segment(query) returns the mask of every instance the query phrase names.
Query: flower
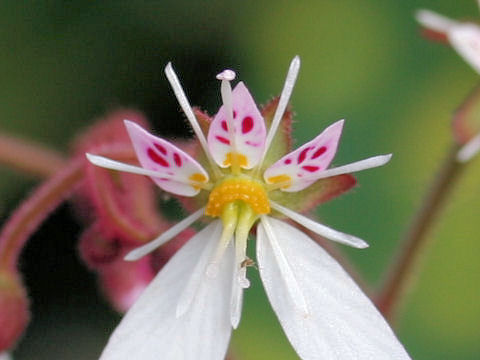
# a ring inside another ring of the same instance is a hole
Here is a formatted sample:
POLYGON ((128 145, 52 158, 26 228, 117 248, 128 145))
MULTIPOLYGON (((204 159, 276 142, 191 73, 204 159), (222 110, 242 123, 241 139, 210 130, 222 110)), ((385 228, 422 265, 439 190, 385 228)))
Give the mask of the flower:
POLYGON ((418 22, 428 30, 440 37, 444 37, 467 63, 469 63, 476 72, 480 73, 480 54, 479 50, 480 46, 480 26, 470 22, 461 22, 447 18, 432 11, 423 9, 416 12, 416 18, 418 22))
POLYGON ((206 139, 171 64, 164 71, 204 151, 209 171, 200 165, 194 158, 167 141, 152 135, 136 124, 124 121, 142 168, 87 153, 90 162, 102 167, 150 176, 162 190, 184 197, 195 197, 208 192, 204 205, 154 240, 128 254, 126 260, 136 260, 171 239, 188 226, 205 216, 214 219, 186 243, 164 267, 128 312, 111 337, 100 359, 221 359, 225 356, 232 328, 239 326, 243 292, 250 285, 245 272, 250 261, 245 254, 250 229, 257 223, 257 261, 261 277, 270 301, 290 342, 302 359, 409 359, 408 355, 376 308, 334 259, 302 231, 274 217, 283 216, 326 238, 358 248, 368 247, 362 239, 340 232, 318 223, 273 200, 275 193, 293 197, 320 179, 383 165, 390 160, 391 155, 378 156, 335 168, 327 169, 335 154, 343 125, 343 120, 336 122, 312 140, 271 164, 269 153, 295 83, 301 60, 296 56, 292 62, 272 121, 267 132, 264 120, 246 86, 240 81, 232 91, 230 83, 235 77, 233 70, 226 70, 219 74, 223 104, 211 122, 206 139))
MULTIPOLYGON (((478 73, 480 73, 480 26, 474 23, 468 22, 460 22, 443 16, 429 10, 420 10, 416 13, 416 17, 420 24, 426 28, 435 38, 441 38, 447 40, 462 58, 478 73)), ((469 137, 468 141, 463 144, 457 155, 458 162, 466 162, 476 155, 480 150, 480 133, 469 137)), ((464 127, 461 125, 456 124, 456 127, 464 127)), ((480 7, 480 0, 477 1, 480 7)), ((455 123, 464 122, 461 120, 455 123)))

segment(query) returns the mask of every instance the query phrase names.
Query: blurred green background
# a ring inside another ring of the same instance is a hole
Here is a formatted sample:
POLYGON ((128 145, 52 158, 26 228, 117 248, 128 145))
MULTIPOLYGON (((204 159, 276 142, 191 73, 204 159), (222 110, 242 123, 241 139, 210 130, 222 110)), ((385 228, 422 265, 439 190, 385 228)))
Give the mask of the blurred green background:
MULTIPOLYGON (((220 103, 219 86, 214 74, 227 67, 237 70, 237 78, 245 81, 259 104, 280 92, 289 62, 296 53, 302 57, 302 67, 292 100, 296 114, 295 132, 299 145, 339 118, 347 120, 335 165, 342 164, 380 153, 394 152, 394 158, 387 167, 358 174, 359 186, 348 194, 318 209, 319 216, 332 227, 365 238, 372 246, 364 251, 344 249, 371 285, 378 285, 398 245, 398 241, 451 144, 450 115, 478 81, 478 75, 448 47, 423 40, 413 17, 415 9, 428 8, 454 18, 480 19, 475 0, 452 0, 200 1, 52 1, 0 2, 0 131, 66 150, 71 139, 97 116, 118 105, 135 106, 147 114, 157 132, 165 136, 186 136, 188 129, 162 71, 167 61, 172 61, 192 102, 214 113, 220 103)), ((414 359, 480 359, 480 221, 480 159, 475 159, 465 173, 433 232, 414 286, 404 303, 397 324, 397 334, 414 359)), ((21 264, 32 299, 34 321, 15 352, 15 359, 95 359, 119 318, 95 291, 95 278, 77 262, 75 243, 80 231, 67 206, 60 208, 31 240, 21 264)), ((255 270, 249 272, 254 285, 247 291, 241 327, 234 333, 232 345, 240 359, 296 359, 268 304, 255 270)), ((5 218, 37 181, 2 167, 0 171, 0 215, 5 218)))

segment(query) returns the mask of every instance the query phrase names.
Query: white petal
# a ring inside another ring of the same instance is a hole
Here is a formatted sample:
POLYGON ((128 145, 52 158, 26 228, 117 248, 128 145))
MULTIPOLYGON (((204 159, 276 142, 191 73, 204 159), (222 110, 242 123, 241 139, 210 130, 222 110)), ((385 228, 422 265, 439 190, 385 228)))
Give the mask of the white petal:
MULTIPOLYGON (((207 266, 212 260, 212 250, 207 247, 205 248, 199 257, 196 265, 181 295, 176 308, 176 317, 178 318, 185 314, 189 309, 197 294, 199 286, 201 285, 207 275, 207 266)), ((208 228, 209 236, 214 239, 217 239, 217 244, 221 237, 222 229, 222 222, 217 220, 211 225, 215 224, 213 228, 208 228)), ((221 254, 228 257, 228 244, 226 253, 221 254)))
POLYGON ((263 222, 257 228, 257 257, 261 277, 270 301, 290 342, 301 358, 305 360, 318 359, 330 359, 383 360, 390 359, 401 360, 410 358, 386 322, 376 308, 335 260, 310 238, 294 227, 275 219, 269 218, 272 231, 268 233, 263 222), (277 260, 275 246, 280 249, 306 302, 309 312, 307 317, 295 310, 296 306, 291 296, 291 282, 283 276, 283 264, 277 260))
POLYGON ((466 162, 468 161, 476 155, 480 150, 480 134, 479 134, 473 138, 462 147, 459 151, 457 155, 457 158, 459 162, 466 162))
POLYGON ((197 220, 204 215, 205 207, 203 207, 192 214, 167 230, 158 237, 144 245, 137 248, 128 253, 124 258, 125 260, 129 261, 133 261, 137 260, 161 246, 176 236, 197 220))
POLYGON ((0 353, 0 360, 12 360, 12 357, 6 352, 2 352, 4 353, 0 353))
POLYGON ((449 41, 455 49, 474 69, 478 73, 480 73, 480 27, 474 24, 465 23, 454 27, 447 33, 449 41))
POLYGON ((270 200, 271 207, 308 229, 316 233, 321 236, 334 241, 347 245, 358 248, 365 248, 369 246, 365 241, 359 238, 352 235, 346 234, 333 229, 312 220, 304 216, 278 204, 270 200))
POLYGON ((336 153, 340 137, 342 132, 344 120, 340 120, 329 126, 320 134, 310 141, 284 156, 277 161, 265 171, 263 177, 267 183, 272 183, 284 181, 284 179, 290 179, 291 185, 282 189, 289 192, 293 192, 302 190, 306 188, 316 181, 318 176, 320 176, 330 164, 336 153))
POLYGON ((129 360, 133 359, 150 360, 222 360, 226 354, 231 333, 230 318, 230 305, 231 285, 234 256, 233 246, 230 244, 219 264, 220 268, 219 275, 213 278, 206 276, 202 278, 188 311, 181 318, 176 317, 177 304, 201 256, 213 256, 219 239, 211 236, 220 223, 216 220, 187 242, 167 264, 147 288, 136 303, 128 312, 111 337, 100 359, 105 360, 129 360))
POLYGON ((263 153, 266 134, 265 122, 253 98, 243 82, 239 82, 229 96, 227 96, 228 91, 223 89, 225 83, 229 90, 230 84, 224 80, 222 83, 222 97, 225 103, 220 108, 209 127, 208 138, 208 144, 210 153, 219 166, 224 168, 230 166, 232 162, 231 157, 233 153, 241 155, 246 162, 240 167, 250 169, 256 165, 263 153))
POLYGON ((441 15, 429 10, 422 9, 416 12, 415 16, 418 22, 423 26, 434 31, 446 33, 448 31, 453 27, 459 25, 458 22, 441 15))
POLYGON ((151 134, 137 124, 133 122, 125 120, 125 125, 134 148, 137 157, 143 168, 156 171, 161 176, 152 177, 153 181, 164 190, 174 194, 186 196, 194 196, 200 191, 201 185, 207 183, 209 179, 208 173, 203 168, 196 160, 173 144, 165 140, 151 134))

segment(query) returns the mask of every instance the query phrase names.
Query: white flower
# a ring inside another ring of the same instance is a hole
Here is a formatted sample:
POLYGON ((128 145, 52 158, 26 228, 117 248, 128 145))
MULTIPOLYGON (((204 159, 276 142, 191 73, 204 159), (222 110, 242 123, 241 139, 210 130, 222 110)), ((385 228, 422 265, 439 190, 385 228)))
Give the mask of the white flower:
MULTIPOLYGON (((419 10, 416 14, 417 20, 426 28, 437 33, 445 35, 450 44, 465 61, 470 64, 475 71, 480 74, 480 26, 474 23, 468 22, 460 22, 443 16, 429 10, 419 10)), ((457 155, 458 162, 467 162, 480 151, 480 133, 467 142, 459 151, 457 155)), ((480 0, 477 1, 480 7, 480 0)))
POLYGON ((297 56, 292 61, 276 111, 268 131, 262 117, 245 85, 240 81, 232 91, 230 83, 236 75, 229 69, 219 74, 223 104, 210 125, 207 138, 203 134, 175 73, 169 63, 166 68, 166 75, 205 153, 210 171, 205 170, 196 160, 172 144, 150 134, 136 124, 126 121, 126 126, 142 167, 132 166, 94 155, 86 154, 91 162, 102 167, 150 176, 163 190, 182 196, 195 196, 203 190, 209 192, 205 205, 151 242, 131 252, 125 259, 135 260, 168 241, 205 215, 214 219, 187 243, 163 268, 126 315, 111 337, 102 355, 101 360, 142 359, 183 359, 208 360, 223 359, 226 353, 232 328, 236 328, 240 321, 243 289, 248 288, 246 247, 249 231, 257 221, 257 261, 261 277, 270 301, 291 344, 302 359, 409 359, 408 355, 376 308, 334 259, 309 237, 296 228, 271 216, 281 214, 322 236, 360 249, 368 246, 362 239, 331 229, 287 208, 270 198, 273 193, 295 194, 320 179, 383 165, 390 160, 391 155, 378 156, 336 168, 327 169, 335 154, 343 125, 343 120, 336 122, 312 140, 264 169, 267 155, 284 113, 298 73, 300 61, 297 56))

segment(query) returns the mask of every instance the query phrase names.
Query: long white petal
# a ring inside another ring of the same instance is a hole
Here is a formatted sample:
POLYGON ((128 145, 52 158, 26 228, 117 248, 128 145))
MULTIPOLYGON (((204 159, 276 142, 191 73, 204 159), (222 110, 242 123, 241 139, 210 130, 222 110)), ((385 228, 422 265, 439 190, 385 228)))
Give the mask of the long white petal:
MULTIPOLYGON (((183 290, 178 302, 176 309, 176 317, 179 318, 187 312, 195 299, 199 287, 207 275, 207 266, 212 261, 211 250, 206 247, 199 257, 196 265, 190 277, 183 290)), ((221 237, 222 229, 222 224, 219 220, 215 222, 215 227, 211 230, 210 237, 217 239, 217 243, 221 237)), ((225 253, 221 254, 225 256, 225 253)))
POLYGON ((325 238, 347 245, 358 248, 365 248, 369 246, 365 241, 359 238, 352 235, 346 234, 338 231, 319 223, 312 220, 300 214, 278 204, 270 200, 271 207, 276 210, 293 220, 301 225, 325 238))
POLYGON ((230 317, 230 302, 232 273, 234 257, 233 247, 231 243, 219 264, 220 268, 219 275, 213 278, 206 276, 202 278, 192 303, 186 313, 180 318, 176 318, 176 306, 201 256, 213 256, 218 240, 211 235, 220 222, 216 221, 205 228, 185 244, 160 272, 125 316, 111 337, 107 346, 99 360, 129 360, 133 359, 150 360, 221 360, 225 357, 231 332, 230 317))
POLYGON ((261 221, 261 232, 265 232, 266 237, 271 241, 269 242, 271 253, 275 262, 277 263, 280 276, 284 281, 283 285, 286 290, 289 297, 294 305, 294 313, 301 314, 303 318, 309 316, 309 311, 305 297, 296 277, 284 253, 276 240, 275 232, 272 227, 270 220, 267 216, 262 216, 261 221))
POLYGON ((415 17, 420 24, 425 27, 432 30, 444 33, 448 31, 453 27, 458 25, 459 23, 456 21, 434 12, 429 10, 422 9, 415 12, 415 17))
POLYGON ((468 161, 476 155, 480 150, 480 134, 479 134, 473 138, 462 147, 459 151, 457 155, 457 160, 460 162, 466 162, 468 161))
POLYGON ((410 358, 386 322, 376 308, 335 260, 310 238, 296 228, 278 220, 270 218, 271 230, 267 231, 263 222, 257 228, 257 257, 261 277, 270 301, 290 342, 301 358, 305 360, 329 359, 340 360, 348 359, 365 360, 402 360, 410 358), (283 264, 279 260, 274 247, 279 248, 291 270, 296 283, 303 295, 309 310, 308 316, 299 313, 291 296, 291 283, 284 275, 283 264))
POLYGON ((203 216, 205 211, 205 207, 203 207, 176 224, 160 235, 160 236, 144 245, 137 248, 128 253, 124 258, 125 260, 129 261, 133 261, 137 260, 161 246, 176 236, 197 220, 203 216))

